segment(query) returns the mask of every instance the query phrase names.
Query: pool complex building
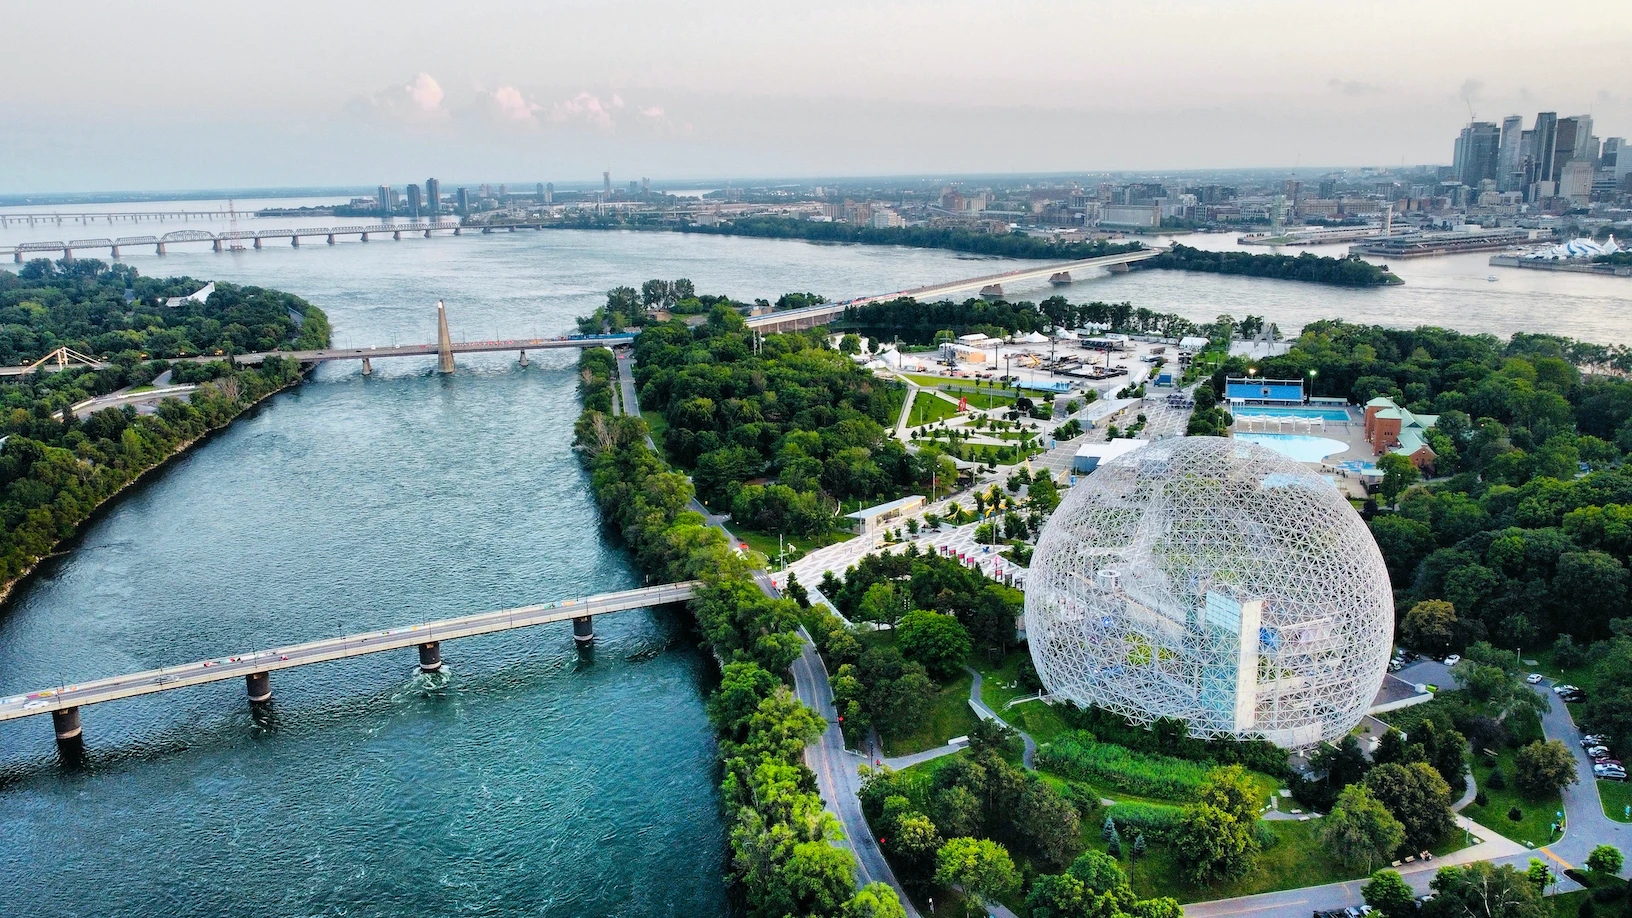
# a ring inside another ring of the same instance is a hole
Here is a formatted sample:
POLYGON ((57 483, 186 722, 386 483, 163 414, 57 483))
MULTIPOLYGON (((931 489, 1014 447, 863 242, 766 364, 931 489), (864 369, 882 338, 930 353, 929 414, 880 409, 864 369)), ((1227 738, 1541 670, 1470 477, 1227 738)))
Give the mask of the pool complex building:
POLYGON ((1232 405, 1227 408, 1233 415, 1256 417, 1281 417, 1303 419, 1318 419, 1328 421, 1348 421, 1353 420, 1347 408, 1337 407, 1274 406, 1260 405, 1232 405))

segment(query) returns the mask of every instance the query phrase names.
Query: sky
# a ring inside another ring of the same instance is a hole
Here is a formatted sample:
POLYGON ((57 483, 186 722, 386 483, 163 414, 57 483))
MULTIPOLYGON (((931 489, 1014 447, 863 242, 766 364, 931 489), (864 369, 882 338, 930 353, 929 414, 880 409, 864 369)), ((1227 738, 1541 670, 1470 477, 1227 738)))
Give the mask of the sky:
POLYGON ((1455 134, 1474 112, 1481 121, 1545 110, 1592 114, 1600 137, 1632 135, 1632 4, 1619 0, 1343 2, 1315 0, 931 0, 503 2, 332 0, 241 3, 0 0, 6 47, 0 61, 0 193, 393 184, 424 180, 516 182, 650 179, 661 183, 789 177, 1392 165, 1449 162, 1455 134))

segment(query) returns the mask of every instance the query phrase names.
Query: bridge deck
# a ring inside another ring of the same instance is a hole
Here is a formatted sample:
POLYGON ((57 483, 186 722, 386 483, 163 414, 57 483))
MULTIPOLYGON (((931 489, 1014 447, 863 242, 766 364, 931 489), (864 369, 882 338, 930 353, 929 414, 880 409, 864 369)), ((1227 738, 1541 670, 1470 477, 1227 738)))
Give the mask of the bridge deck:
POLYGON ((497 611, 322 640, 128 674, 0 698, 0 721, 47 713, 57 709, 92 704, 266 672, 482 634, 553 623, 691 599, 700 582, 688 581, 497 611))
POLYGON ((1057 273, 1127 264, 1151 258, 1167 250, 1151 247, 1139 251, 1025 268, 947 283, 918 287, 891 293, 869 296, 747 318, 748 327, 770 327, 842 314, 846 307, 909 297, 922 300, 961 290, 972 289, 995 283, 1012 282, 1048 277, 1057 273))

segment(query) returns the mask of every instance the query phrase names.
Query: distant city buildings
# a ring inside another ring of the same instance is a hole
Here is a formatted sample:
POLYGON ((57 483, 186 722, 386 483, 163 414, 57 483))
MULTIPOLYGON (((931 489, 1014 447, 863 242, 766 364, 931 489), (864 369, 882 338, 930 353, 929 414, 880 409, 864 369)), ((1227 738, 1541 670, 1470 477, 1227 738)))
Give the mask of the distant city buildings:
POLYGON ((437 178, 429 178, 426 182, 426 201, 430 217, 435 218, 440 216, 441 210, 440 187, 437 178))
POLYGON ((1474 192, 1469 205, 1505 204, 1504 195, 1514 194, 1518 202, 1563 208, 1584 207, 1596 200, 1608 200, 1628 191, 1619 162, 1620 137, 1603 143, 1594 133, 1591 115, 1558 116, 1556 112, 1539 112, 1531 129, 1524 129, 1521 115, 1508 115, 1498 128, 1494 123, 1473 121, 1461 130, 1453 147, 1453 179, 1474 192), (1485 198, 1482 181, 1494 178, 1495 198, 1485 198))

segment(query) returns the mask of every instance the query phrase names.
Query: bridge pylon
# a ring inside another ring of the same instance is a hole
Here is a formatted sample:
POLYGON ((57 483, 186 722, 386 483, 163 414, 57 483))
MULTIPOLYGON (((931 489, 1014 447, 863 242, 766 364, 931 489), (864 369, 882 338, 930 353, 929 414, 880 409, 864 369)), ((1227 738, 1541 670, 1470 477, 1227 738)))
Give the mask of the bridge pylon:
POLYGON ((440 373, 449 374, 455 372, 455 366, 452 349, 452 344, 447 322, 445 307, 442 300, 437 300, 438 331, 438 348, 439 356, 438 369, 440 373))

